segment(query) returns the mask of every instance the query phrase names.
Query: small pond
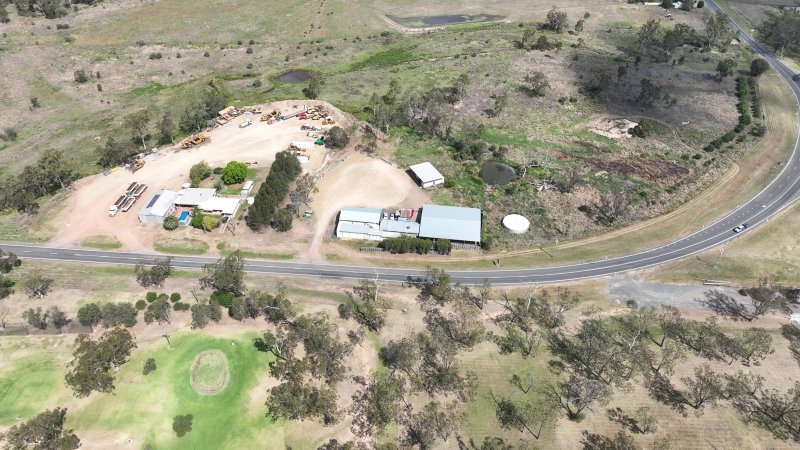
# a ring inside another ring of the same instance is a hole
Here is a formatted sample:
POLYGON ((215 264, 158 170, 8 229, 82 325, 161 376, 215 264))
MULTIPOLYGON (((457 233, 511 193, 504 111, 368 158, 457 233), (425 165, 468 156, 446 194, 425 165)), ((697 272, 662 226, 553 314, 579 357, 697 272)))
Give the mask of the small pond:
POLYGON ((311 73, 307 71, 301 70, 294 70, 283 73, 277 77, 277 81, 285 83, 298 83, 305 82, 309 81, 311 77, 311 73))
POLYGON ((389 15, 387 17, 391 20, 403 26, 414 28, 436 26, 452 25, 453 24, 479 22, 489 22, 499 20, 504 16, 487 14, 465 15, 459 15, 455 14, 453 15, 419 16, 413 17, 401 17, 389 15))
POLYGON ((514 180, 517 176, 516 170, 511 166, 502 162, 494 160, 489 160, 483 164, 478 175, 488 184, 493 185, 501 185, 506 184, 514 180))

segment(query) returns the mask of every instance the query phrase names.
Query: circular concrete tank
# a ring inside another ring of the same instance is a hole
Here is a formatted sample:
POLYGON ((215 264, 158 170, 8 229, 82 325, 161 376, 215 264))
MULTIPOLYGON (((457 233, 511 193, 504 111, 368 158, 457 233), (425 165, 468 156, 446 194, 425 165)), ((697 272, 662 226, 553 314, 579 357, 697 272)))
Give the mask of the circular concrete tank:
POLYGON ((512 214, 505 217, 502 221, 503 226, 507 229, 514 234, 522 234, 528 231, 530 224, 528 219, 521 215, 516 214, 512 214))

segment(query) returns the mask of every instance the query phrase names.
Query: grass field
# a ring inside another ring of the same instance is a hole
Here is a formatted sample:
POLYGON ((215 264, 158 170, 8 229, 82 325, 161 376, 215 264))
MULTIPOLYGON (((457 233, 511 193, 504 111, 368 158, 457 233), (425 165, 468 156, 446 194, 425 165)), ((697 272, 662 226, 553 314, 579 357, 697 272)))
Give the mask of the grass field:
POLYGON ((172 239, 168 240, 164 239, 156 242, 154 249, 159 252, 175 254, 198 255, 205 254, 208 250, 208 245, 203 241, 196 239, 172 239))
POLYGON ((117 239, 111 236, 93 236, 88 238, 81 242, 81 246, 86 247, 107 250, 119 249, 122 245, 117 239))

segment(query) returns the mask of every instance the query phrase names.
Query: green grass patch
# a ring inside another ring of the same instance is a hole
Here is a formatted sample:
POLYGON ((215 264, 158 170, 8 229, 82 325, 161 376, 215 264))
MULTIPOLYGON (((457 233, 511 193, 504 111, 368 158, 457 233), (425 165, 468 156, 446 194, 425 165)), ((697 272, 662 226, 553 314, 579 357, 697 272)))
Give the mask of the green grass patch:
POLYGON ((194 239, 172 240, 163 239, 156 242, 154 247, 157 252, 168 253, 194 255, 200 255, 205 254, 208 250, 208 245, 202 241, 194 239))
POLYGON ((107 250, 117 249, 122 247, 121 242, 114 237, 108 236, 99 235, 87 238, 80 243, 81 247, 86 247, 107 250))
POLYGON ((255 350, 251 340, 259 335, 252 333, 224 339, 202 334, 188 333, 176 333, 171 336, 172 351, 162 339, 157 348, 135 354, 117 375, 116 389, 113 395, 96 395, 84 407, 71 411, 71 424, 79 435, 81 430, 105 430, 118 432, 135 437, 137 441, 150 444, 157 448, 184 448, 207 449, 232 448, 281 448, 283 436, 274 432, 276 428, 265 415, 264 405, 251 405, 251 395, 260 377, 266 376, 269 357, 255 350), (216 395, 200 395, 191 387, 190 378, 195 358, 202 352, 220 352, 227 361, 230 376, 226 387, 216 395), (172 418, 179 414, 192 414, 194 418, 191 432, 179 439, 171 429, 172 418), (155 358, 158 369, 145 377, 141 373, 144 361, 148 358, 155 358))
POLYGON ((7 370, 0 372, 0 402, 3 406, 0 410, 0 425, 7 426, 17 422, 15 417, 28 418, 49 407, 53 398, 57 396, 58 392, 64 385, 62 377, 63 368, 56 360, 55 356, 51 350, 40 349, 35 356, 14 360, 3 357, 7 370))
POLYGON ((348 72, 360 70, 368 68, 384 68, 412 61, 419 58, 413 52, 417 45, 394 47, 364 56, 355 59, 337 72, 348 72))
POLYGON ((226 242, 218 242, 216 246, 217 250, 221 255, 226 256, 238 251, 244 258, 262 259, 285 260, 290 260, 295 257, 295 253, 265 252, 260 252, 243 249, 230 248, 226 242))

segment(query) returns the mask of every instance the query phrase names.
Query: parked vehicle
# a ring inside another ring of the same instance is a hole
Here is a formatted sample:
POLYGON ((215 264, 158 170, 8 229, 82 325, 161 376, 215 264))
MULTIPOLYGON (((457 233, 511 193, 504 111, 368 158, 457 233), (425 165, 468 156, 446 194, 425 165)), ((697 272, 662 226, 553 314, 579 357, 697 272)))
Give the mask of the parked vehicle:
POLYGON ((735 233, 739 233, 745 230, 748 226, 747 222, 742 224, 737 226, 732 230, 735 233))
POLYGON ((239 125, 239 128, 244 128, 248 126, 252 125, 252 120, 247 120, 243 122, 239 125))

